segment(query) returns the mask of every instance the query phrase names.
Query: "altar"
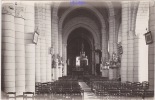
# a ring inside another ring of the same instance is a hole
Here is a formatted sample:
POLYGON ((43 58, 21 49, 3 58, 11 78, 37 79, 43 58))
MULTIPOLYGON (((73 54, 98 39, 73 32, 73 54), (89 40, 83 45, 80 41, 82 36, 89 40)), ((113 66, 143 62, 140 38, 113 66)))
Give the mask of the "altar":
POLYGON ((79 76, 83 76, 85 72, 86 74, 87 70, 88 64, 88 59, 86 55, 85 57, 85 52, 81 51, 83 52, 80 52, 80 56, 77 56, 76 59, 76 67, 75 65, 72 69, 72 75, 79 76))
POLYGON ((84 75, 84 68, 80 67, 76 67, 72 68, 72 75, 75 76, 79 76, 84 75))

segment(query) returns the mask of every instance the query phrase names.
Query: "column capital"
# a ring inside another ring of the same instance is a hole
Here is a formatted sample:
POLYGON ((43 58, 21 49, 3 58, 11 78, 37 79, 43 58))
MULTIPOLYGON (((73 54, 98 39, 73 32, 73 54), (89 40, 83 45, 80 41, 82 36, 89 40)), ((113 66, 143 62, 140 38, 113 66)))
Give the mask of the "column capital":
POLYGON ((15 8, 15 17, 24 18, 25 7, 24 7, 20 5, 16 5, 15 8))
POLYGON ((6 14, 15 16, 15 5, 12 3, 3 3, 2 6, 2 14, 6 14))

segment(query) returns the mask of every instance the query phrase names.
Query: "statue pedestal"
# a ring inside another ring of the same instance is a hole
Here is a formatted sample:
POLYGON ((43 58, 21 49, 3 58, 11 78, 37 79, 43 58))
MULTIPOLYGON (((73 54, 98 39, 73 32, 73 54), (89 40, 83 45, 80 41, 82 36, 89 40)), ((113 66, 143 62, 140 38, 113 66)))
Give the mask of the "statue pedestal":
POLYGON ((61 77, 62 77, 62 64, 59 64, 58 68, 59 72, 58 70, 59 74, 58 78, 61 77))
POLYGON ((102 70, 102 77, 108 77, 109 75, 109 69, 106 69, 102 70))
POLYGON ((109 78, 110 80, 115 79, 117 79, 117 71, 119 67, 115 66, 111 66, 109 69, 109 78))

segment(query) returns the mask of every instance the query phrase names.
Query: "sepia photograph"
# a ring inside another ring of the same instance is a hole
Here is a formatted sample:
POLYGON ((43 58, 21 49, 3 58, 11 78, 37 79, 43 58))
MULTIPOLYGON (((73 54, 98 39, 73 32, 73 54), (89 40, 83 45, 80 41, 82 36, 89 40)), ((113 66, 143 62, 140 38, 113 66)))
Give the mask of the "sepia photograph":
POLYGON ((0 55, 0 84, 0 100, 115 100, 154 100, 154 84, 155 52, 155 0, 78 0, 5 0, 1 0, 1 14, 0 55))

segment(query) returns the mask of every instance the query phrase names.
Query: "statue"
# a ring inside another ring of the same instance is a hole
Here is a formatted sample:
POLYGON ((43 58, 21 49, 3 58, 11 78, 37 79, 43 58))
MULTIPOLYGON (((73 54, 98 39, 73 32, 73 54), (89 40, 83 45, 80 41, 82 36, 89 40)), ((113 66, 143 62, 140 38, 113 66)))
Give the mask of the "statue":
POLYGON ((108 62, 106 58, 103 58, 105 59, 101 61, 102 63, 100 65, 100 70, 102 74, 102 77, 108 77, 108 73, 109 65, 109 60, 108 62))
POLYGON ((56 55, 53 55, 52 58, 52 68, 56 68, 56 55))
POLYGON ((119 59, 118 55, 114 52, 113 51, 112 57, 110 61, 110 66, 111 68, 116 67, 118 67, 118 62, 119 64, 118 59, 119 59))

